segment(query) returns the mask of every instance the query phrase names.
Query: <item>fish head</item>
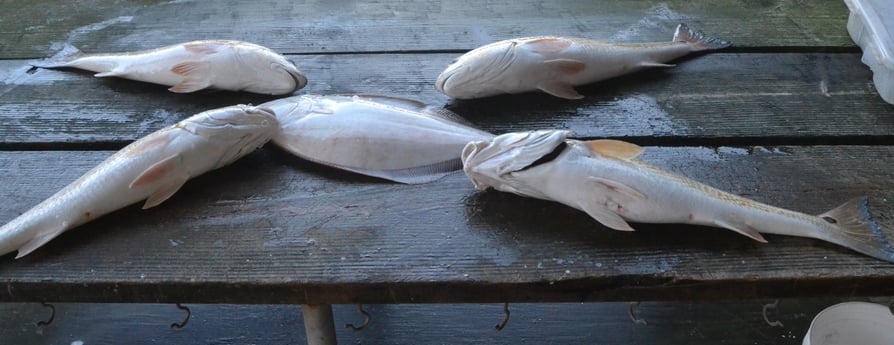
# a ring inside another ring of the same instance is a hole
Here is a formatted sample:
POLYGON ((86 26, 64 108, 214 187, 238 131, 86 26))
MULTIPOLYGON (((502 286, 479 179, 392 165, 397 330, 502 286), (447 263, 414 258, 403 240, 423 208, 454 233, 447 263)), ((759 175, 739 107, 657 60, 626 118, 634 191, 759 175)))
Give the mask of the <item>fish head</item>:
POLYGON ((498 136, 488 141, 477 141, 468 143, 464 148, 461 156, 464 171, 473 183, 477 189, 483 190, 492 187, 498 190, 524 195, 532 195, 518 180, 513 178, 512 174, 524 170, 542 158, 548 155, 565 142, 566 138, 571 132, 567 130, 539 130, 536 131, 509 133, 498 136))
POLYGON ((500 93, 501 84, 512 81, 507 79, 513 77, 506 72, 516 59, 517 55, 516 42, 512 40, 493 43, 473 50, 461 56, 448 66, 437 78, 435 86, 440 92, 452 97, 462 99, 475 98, 489 96, 500 93))
POLYGON ((242 90, 261 94, 280 95, 291 93, 306 86, 307 78, 298 68, 297 64, 281 55, 265 49, 263 50, 256 49, 252 50, 237 51, 236 58, 238 62, 245 71, 241 76, 247 83, 242 90))
POLYGON ((209 149, 201 152, 203 156, 199 159, 211 159, 215 162, 212 168, 218 168, 224 166, 261 147, 275 135, 278 125, 274 112, 269 108, 246 105, 237 105, 207 111, 195 115, 179 123, 175 127, 183 129, 203 139, 208 145, 209 149))

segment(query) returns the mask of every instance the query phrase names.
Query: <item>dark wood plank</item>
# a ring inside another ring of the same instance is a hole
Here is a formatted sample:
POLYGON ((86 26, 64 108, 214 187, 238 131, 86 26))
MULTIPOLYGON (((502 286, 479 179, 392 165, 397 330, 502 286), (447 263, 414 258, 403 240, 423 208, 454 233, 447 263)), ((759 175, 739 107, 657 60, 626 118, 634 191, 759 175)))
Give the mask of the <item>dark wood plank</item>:
MULTIPOLYGON (((648 71, 579 88, 588 97, 580 101, 567 101, 539 93, 497 97, 472 101, 452 101, 434 89, 433 80, 456 54, 313 55, 297 57, 311 84, 299 93, 378 93, 416 98, 432 104, 443 104, 485 129, 496 132, 550 128, 568 128, 581 137, 618 137, 649 144, 701 144, 710 139, 720 144, 746 145, 844 143, 853 144, 891 142, 894 129, 894 107, 882 101, 872 85, 871 72, 859 62, 860 54, 714 54, 681 61, 673 68, 648 71)), ((93 78, 91 74, 73 70, 34 70, 31 74, 24 60, 0 62, 0 113, 0 144, 29 146, 59 143, 90 144, 112 142, 119 146, 197 112, 240 102, 257 104, 272 98, 239 93, 207 92, 186 95, 170 93, 163 87, 119 79, 93 78)))
POLYGON ((57 1, 4 1, 0 29, 0 58, 35 58, 51 55, 67 41, 89 52, 119 52, 150 48, 198 39, 237 39, 255 42, 285 53, 446 50, 466 50, 498 40, 515 37, 550 34, 590 37, 595 39, 644 42, 670 40, 675 24, 682 22, 735 43, 737 47, 854 47, 845 29, 848 12, 841 0, 786 1, 782 0, 756 1, 732 0, 702 1, 674 0, 598 0, 550 2, 531 0, 446 1, 442 2, 396 1, 351 2, 337 1, 228 1, 211 4, 191 1, 130 0, 108 1, 93 0, 62 4, 57 1))
MULTIPOLYGON (((628 303, 544 304, 510 304, 511 316, 505 329, 497 333, 493 326, 502 319, 502 304, 392 305, 364 305, 365 310, 371 314, 371 323, 360 333, 341 326, 346 323, 358 324, 363 320, 352 305, 333 306, 337 337, 342 343, 371 345, 380 344, 545 344, 665 345, 670 344, 705 345, 800 345, 813 317, 824 308, 845 301, 840 299, 780 299, 774 308, 767 308, 767 319, 783 323, 775 327, 764 321, 763 306, 775 302, 770 300, 720 301, 695 303, 685 302, 644 302, 634 309, 635 316, 648 324, 637 324, 628 318, 628 303)), ((129 344, 193 345, 198 344, 301 344, 306 341, 301 326, 300 307, 288 305, 188 305, 193 315, 184 329, 171 329, 169 325, 182 319, 185 313, 168 304, 78 304, 56 303, 57 315, 52 325, 38 328, 35 323, 48 317, 48 310, 36 303, 2 303, 0 309, 0 337, 10 344, 22 345, 69 344, 76 340, 89 344, 115 344, 126 338, 129 344)), ((891 298, 870 298, 872 302, 888 305, 891 298)))
MULTIPOLYGON (((310 164, 268 147, 230 166, 194 180, 162 206, 144 212, 133 206, 69 232, 22 260, 0 259, 0 301, 36 301, 52 296, 60 301, 129 302, 294 303, 359 303, 640 300, 736 298, 807 295, 885 295, 893 293, 894 266, 820 241, 769 235, 770 244, 760 244, 726 230, 668 225, 637 225, 637 233, 608 231, 583 213, 561 205, 497 192, 477 192, 461 173, 430 184, 413 186, 391 184, 310 164)), ((858 195, 870 195, 873 215, 888 232, 894 229, 893 184, 890 167, 894 165, 894 146, 819 146, 764 148, 649 148, 642 159, 708 184, 761 201, 810 213, 820 213, 858 195)), ((101 152, 0 152, 0 175, 8 180, 0 186, 0 220, 7 221, 48 196, 111 153, 101 152)))

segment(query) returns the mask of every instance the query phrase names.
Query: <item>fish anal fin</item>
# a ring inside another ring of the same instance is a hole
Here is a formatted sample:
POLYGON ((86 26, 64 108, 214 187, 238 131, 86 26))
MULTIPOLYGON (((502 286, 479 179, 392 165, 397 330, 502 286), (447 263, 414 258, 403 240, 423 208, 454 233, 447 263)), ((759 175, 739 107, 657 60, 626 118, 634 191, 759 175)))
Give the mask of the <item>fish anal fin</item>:
POLYGON ((570 59, 553 59, 541 62, 545 65, 550 69, 566 75, 573 75, 581 72, 586 69, 586 64, 578 60, 570 59))
POLYGON ((538 38, 524 42, 525 45, 531 48, 531 51, 542 55, 556 53, 565 49, 572 45, 573 41, 565 38, 557 37, 541 37, 543 38, 538 38))
POLYGON ((198 91, 206 88, 210 86, 210 82, 196 78, 188 78, 168 89, 169 91, 177 93, 188 93, 198 91))
POLYGON ((115 69, 113 69, 108 71, 94 74, 94 77, 118 77, 124 74, 115 69))
POLYGON ((610 191, 620 193, 624 195, 632 198, 639 201, 645 200, 648 198, 644 194, 631 187, 628 186, 620 182, 598 177, 590 177, 589 180, 594 182, 598 184, 602 187, 609 189, 610 191))
POLYGON ((637 64, 641 67, 650 67, 667 68, 674 67, 677 65, 673 64, 667 64, 658 62, 648 61, 644 61, 637 64))
POLYGON ((184 48, 188 51, 192 53, 205 55, 209 55, 213 54, 218 53, 223 46, 222 44, 214 42, 209 42, 195 42, 184 44, 184 48))
POLYGON ((600 223, 612 229, 622 231, 635 231, 620 215, 615 212, 600 205, 594 204, 589 204, 587 205, 581 205, 581 209, 600 223))
POLYGON ((146 201, 142 207, 143 210, 148 209, 156 206, 160 204, 168 199, 172 196, 184 185, 188 178, 184 177, 180 177, 164 185, 149 196, 146 201))
POLYGON ((18 259, 27 255, 35 250, 39 248, 48 242, 53 239, 66 230, 67 226, 64 224, 58 227, 58 228, 48 232, 43 233, 33 238, 19 248, 17 254, 15 258, 18 259))
POLYGON ((746 225, 742 226, 735 226, 729 223, 722 220, 715 220, 714 223, 716 226, 728 229, 736 232, 751 238, 759 242, 763 243, 767 243, 767 240, 756 230, 746 225))
POLYGON ((406 184, 419 184, 431 182, 439 179, 449 174, 462 169, 462 163, 458 156, 457 158, 425 165, 400 169, 369 169, 344 166, 336 164, 321 162, 319 163, 344 170, 406 184))
POLYGON ((170 179, 180 173, 180 167, 182 163, 182 156, 178 154, 174 154, 154 164, 145 170, 129 184, 129 188, 137 188, 156 183, 168 179, 170 179))
POLYGON ((578 93, 570 84, 558 81, 544 81, 539 84, 537 88, 542 91, 554 96, 562 98, 567 99, 575 100, 584 98, 584 96, 578 93))
POLYGON ((626 160, 630 160, 635 158, 641 154, 644 150, 643 148, 635 144, 630 143, 618 140, 604 139, 596 140, 585 141, 584 144, 589 150, 603 156, 626 160))

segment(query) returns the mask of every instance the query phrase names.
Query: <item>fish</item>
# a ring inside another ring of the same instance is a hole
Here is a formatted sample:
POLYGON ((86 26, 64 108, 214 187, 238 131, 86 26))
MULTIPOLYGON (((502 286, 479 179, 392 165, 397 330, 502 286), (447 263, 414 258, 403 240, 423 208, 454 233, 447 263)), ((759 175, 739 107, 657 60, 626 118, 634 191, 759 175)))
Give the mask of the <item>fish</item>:
POLYGON ((152 133, 128 145, 105 160, 73 182, 37 205, 0 227, 0 256, 17 251, 16 259, 27 255, 62 233, 113 211, 144 200, 143 209, 155 207, 174 195, 187 180, 231 163, 260 147, 271 139, 276 132, 277 124, 274 114, 268 109, 243 105, 238 105, 202 112, 171 126, 152 133))
POLYGON ((868 197, 857 197, 821 215, 812 215, 772 206, 722 191, 679 175, 662 170, 637 159, 643 148, 634 144, 616 140, 599 140, 583 141, 568 139, 569 130, 542 130, 502 134, 489 141, 470 142, 463 150, 462 156, 465 172, 476 188, 482 190, 490 188, 519 195, 558 202, 583 211, 603 225, 614 230, 633 231, 629 222, 690 224, 724 228, 761 242, 767 241, 760 233, 806 237, 827 241, 888 262, 894 262, 894 252, 883 229, 872 218, 868 208, 868 197))
POLYGON ((730 42, 709 37, 698 31, 694 31, 684 24, 679 24, 671 42, 649 43, 610 43, 583 38, 547 36, 520 38, 501 41, 477 48, 459 57, 439 75, 435 84, 438 91, 457 99, 473 99, 505 94, 515 94, 539 90, 563 99, 580 99, 584 97, 573 88, 652 67, 674 67, 668 62, 695 52, 721 49, 730 46, 730 42))
POLYGON ((265 47, 247 42, 228 40, 199 40, 148 50, 125 53, 99 54, 86 54, 67 43, 61 52, 48 59, 31 62, 32 66, 43 68, 75 68, 96 72, 95 77, 117 77, 168 86, 170 91, 177 93, 188 93, 206 89, 241 91, 263 94, 280 95, 289 94, 307 85, 307 78, 298 68, 296 63, 265 47))
POLYGON ((461 170, 460 152, 469 141, 492 139, 494 135, 476 128, 455 114, 445 109, 438 109, 417 100, 380 95, 300 95, 271 101, 260 105, 273 110, 280 124, 280 130, 272 140, 275 145, 303 159, 344 170, 406 184, 416 184, 434 181, 453 172, 461 170))

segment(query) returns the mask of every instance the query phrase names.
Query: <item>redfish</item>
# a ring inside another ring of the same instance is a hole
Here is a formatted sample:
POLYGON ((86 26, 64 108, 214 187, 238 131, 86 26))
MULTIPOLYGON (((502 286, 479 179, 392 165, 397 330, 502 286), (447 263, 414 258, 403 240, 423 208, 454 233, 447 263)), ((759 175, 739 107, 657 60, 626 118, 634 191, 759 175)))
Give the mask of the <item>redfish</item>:
POLYGON ((95 77, 117 77, 169 86, 170 91, 178 93, 187 93, 205 89, 214 89, 276 95, 289 94, 307 85, 307 78, 297 67, 295 63, 265 47, 247 42, 227 40, 207 40, 183 43, 150 50, 112 54, 85 54, 69 44, 59 53, 49 59, 31 63, 34 67, 51 68, 69 67, 98 72, 95 77))
POLYGON ((573 87, 592 83, 651 67, 673 67, 668 62, 694 52, 719 49, 730 46, 729 42, 708 37, 700 32, 691 30, 683 23, 677 27, 672 42, 652 43, 611 43, 579 38, 549 36, 522 38, 501 41, 477 48, 461 56, 440 74, 436 82, 436 88, 441 92, 456 99, 472 99, 504 94, 513 94, 539 90, 557 97, 568 99, 584 98, 573 87))
POLYGON ((761 242, 766 242, 761 233, 806 237, 827 241, 888 262, 894 262, 894 250, 887 241, 884 231, 870 218, 866 197, 855 198, 828 212, 818 215, 810 215, 772 206, 734 195, 659 169, 637 159, 643 148, 623 141, 609 140, 582 141, 567 139, 568 131, 549 130, 505 134, 490 140, 469 143, 463 150, 464 171, 478 189, 492 188, 525 196, 554 201, 582 210, 603 225, 616 230, 633 231, 627 221, 646 223, 680 223, 719 227, 731 230, 761 242))
POLYGON ((260 108, 239 105, 202 112, 173 125, 150 134, 125 147, 61 190, 0 228, 0 255, 18 250, 17 258, 24 256, 66 231, 111 212, 145 199, 143 209, 154 207, 171 197, 187 180, 211 170, 225 166, 258 148, 268 141, 276 133, 277 123, 271 111, 260 108))

